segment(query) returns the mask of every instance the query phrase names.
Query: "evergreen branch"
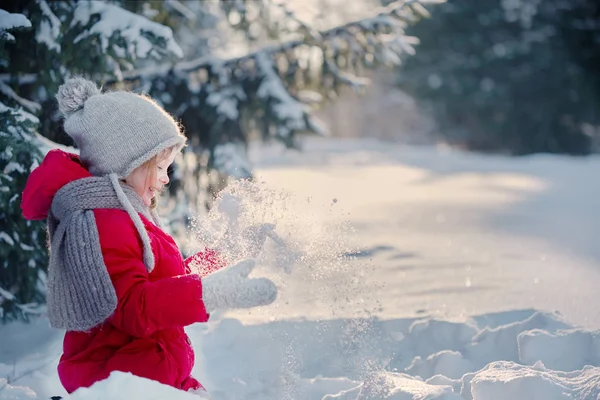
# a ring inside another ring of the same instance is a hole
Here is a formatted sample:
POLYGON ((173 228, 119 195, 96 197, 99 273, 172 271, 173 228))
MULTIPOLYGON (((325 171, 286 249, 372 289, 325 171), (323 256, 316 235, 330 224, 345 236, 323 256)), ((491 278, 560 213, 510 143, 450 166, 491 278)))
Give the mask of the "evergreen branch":
POLYGON ((7 290, 0 287, 0 305, 3 301, 2 299, 9 301, 13 301, 15 300, 15 296, 10 292, 7 290))
POLYGON ((269 0, 269 2, 282 10, 286 16, 298 24, 305 31, 312 41, 317 42, 322 40, 322 33, 311 26, 296 16, 295 12, 291 10, 286 6, 285 2, 277 3, 276 4, 273 0, 269 0))
POLYGON ((6 83, 9 82, 16 81, 18 85, 25 85, 35 83, 38 79, 38 74, 34 73, 20 74, 17 77, 9 73, 0 74, 0 82, 6 83))
MULTIPOLYGON (((369 81, 368 79, 357 77, 356 75, 349 73, 340 71, 337 66, 327 55, 325 45, 323 38, 327 36, 325 32, 318 31, 296 16, 294 12, 288 9, 284 3, 272 3, 281 8, 288 18, 290 18, 301 26, 306 32, 311 42, 310 44, 320 47, 324 62, 327 66, 328 70, 335 78, 337 80, 352 87, 354 90, 358 90, 368 85, 369 81)), ((341 33, 352 37, 346 29, 341 33)))
MULTIPOLYGON (((270 55, 286 52, 308 44, 305 40, 297 39, 264 47, 260 49, 238 57, 220 60, 212 56, 206 56, 188 61, 183 61, 176 63, 160 64, 150 67, 127 71, 122 73, 122 77, 106 76, 102 80, 108 84, 115 83, 119 81, 135 81, 140 79, 166 75, 171 71, 184 74, 210 68, 215 64, 219 64, 225 68, 230 68, 250 60, 255 60, 259 53, 270 55)), ((316 39, 320 36, 321 41, 328 41, 341 36, 347 36, 352 29, 365 30, 367 26, 385 22, 385 18, 393 16, 397 19, 407 22, 415 22, 415 14, 423 14, 412 8, 422 4, 442 3, 446 0, 398 0, 382 8, 371 17, 350 21, 346 23, 317 33, 306 23, 293 16, 294 20, 306 28, 311 38, 316 39)), ((38 76, 34 74, 26 74, 18 77, 18 84, 29 84, 38 80, 38 76)), ((14 79, 10 74, 0 74, 0 82, 8 82, 14 79)), ((337 68, 330 68, 333 74, 343 82, 346 78, 336 75, 337 68)))
POLYGON ((185 4, 178 0, 166 0, 165 3, 167 5, 182 15, 182 16, 191 21, 195 21, 197 19, 196 16, 193 11, 188 8, 185 4))
MULTIPOLYGON (((163 75, 171 71, 175 73, 192 73, 204 69, 209 69, 216 63, 225 68, 232 68, 241 63, 255 59, 260 54, 271 55, 288 51, 307 44, 305 40, 296 39, 265 47, 242 56, 221 60, 211 56, 203 57, 193 60, 180 62, 175 64, 165 64, 143 69, 134 70, 123 73, 123 81, 133 81, 154 76, 163 75)), ((437 3, 444 2, 444 0, 398 0, 381 9, 371 17, 354 20, 333 28, 322 31, 321 36, 322 41, 327 41, 345 34, 352 29, 358 29, 365 32, 367 26, 385 23, 391 23, 390 16, 394 16, 398 20, 406 22, 415 22, 415 13, 411 6, 422 3, 437 3)), ((107 83, 115 83, 114 78, 110 77, 105 79, 107 83)))
POLYGON ((45 312, 44 308, 38 303, 33 303, 21 304, 16 302, 16 296, 7 290, 0 287, 0 305, 5 301, 12 302, 14 306, 18 308, 23 314, 32 315, 40 315, 45 312))
POLYGON ((9 86, 3 82, 0 82, 0 92, 9 98, 13 100, 26 109, 30 112, 36 114, 40 111, 41 107, 39 103, 34 102, 21 97, 9 86))

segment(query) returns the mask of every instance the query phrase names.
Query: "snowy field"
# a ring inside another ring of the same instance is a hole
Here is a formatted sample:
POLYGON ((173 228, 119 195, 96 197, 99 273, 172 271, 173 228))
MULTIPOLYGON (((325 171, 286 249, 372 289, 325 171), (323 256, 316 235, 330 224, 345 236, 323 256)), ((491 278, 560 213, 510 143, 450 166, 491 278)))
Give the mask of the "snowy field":
MULTIPOLYGON (((216 233, 233 218, 238 225, 274 222, 279 240, 268 240, 254 274, 270 276, 279 286, 278 300, 270 307, 211 316, 211 322, 187 328, 198 355, 195 373, 216 400, 251 399, 295 400, 312 399, 517 400, 600 399, 600 311, 597 292, 600 287, 600 258, 599 233, 600 157, 578 158, 544 155, 520 158, 475 155, 441 149, 408 147, 369 140, 310 139, 303 153, 284 152, 280 147, 251 147, 251 160, 256 165, 257 184, 232 186, 231 194, 242 198, 236 209, 228 194, 207 219, 195 227, 195 238, 207 239, 207 227, 216 233)), ((62 332, 50 329, 44 318, 29 325, 14 324, 0 327, 0 399, 47 399, 53 395, 65 395, 55 372, 61 349, 62 332)), ((115 373, 107 380, 73 394, 69 399, 193 399, 199 397, 126 374, 115 373)))

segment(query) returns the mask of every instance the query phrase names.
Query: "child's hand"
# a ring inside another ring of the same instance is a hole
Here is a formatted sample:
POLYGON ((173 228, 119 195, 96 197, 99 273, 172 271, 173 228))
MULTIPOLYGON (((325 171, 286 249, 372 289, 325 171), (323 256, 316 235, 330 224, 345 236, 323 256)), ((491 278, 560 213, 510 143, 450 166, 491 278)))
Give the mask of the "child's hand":
POLYGON ((218 309, 249 308, 271 304, 275 299, 277 295, 277 289, 273 282, 266 278, 248 278, 248 276, 255 266, 254 260, 248 259, 231 266, 221 269, 202 279, 202 288, 203 292, 202 296, 207 312, 210 313, 218 309))
POLYGON ((208 248, 185 259, 184 263, 187 273, 194 273, 200 275, 200 277, 206 276, 226 266, 225 261, 221 255, 214 250, 208 248))

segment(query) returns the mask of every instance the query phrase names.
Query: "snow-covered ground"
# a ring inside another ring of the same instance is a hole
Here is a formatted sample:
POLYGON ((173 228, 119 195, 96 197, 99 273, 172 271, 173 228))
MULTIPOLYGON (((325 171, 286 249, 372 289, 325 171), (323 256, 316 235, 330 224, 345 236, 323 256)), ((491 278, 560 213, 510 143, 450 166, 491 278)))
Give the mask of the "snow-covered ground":
MULTIPOLYGON (((208 219, 194 231, 205 240, 207 226, 217 231, 235 213, 240 225, 273 221, 281 241, 269 240, 259 259, 262 266, 253 273, 267 275, 277 282, 280 294, 273 306, 213 316, 210 322, 187 328, 199 356, 195 372, 216 400, 245 399, 363 399, 436 399, 507 400, 600 399, 600 311, 596 303, 600 279, 599 215, 596 200, 600 194, 600 157, 577 158, 543 155, 520 158, 475 155, 441 149, 408 147, 369 140, 308 139, 304 153, 289 153, 276 146, 250 148, 258 179, 255 185, 233 185, 230 191, 243 199, 233 209, 227 195, 208 219)), ((63 333, 50 329, 44 318, 29 325, 11 324, 0 328, 0 399, 46 399, 53 395, 65 395, 55 373, 63 333)), ((71 395, 71 399, 192 399, 198 397, 126 374, 115 373, 106 381, 71 395)))

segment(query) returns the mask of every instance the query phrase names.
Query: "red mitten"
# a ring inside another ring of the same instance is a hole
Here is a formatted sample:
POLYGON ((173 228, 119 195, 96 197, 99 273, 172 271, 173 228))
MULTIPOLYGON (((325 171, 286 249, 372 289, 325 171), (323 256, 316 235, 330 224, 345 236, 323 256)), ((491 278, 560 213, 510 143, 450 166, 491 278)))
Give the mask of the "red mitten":
POLYGON ((201 277, 204 277, 226 266, 225 260, 221 257, 219 253, 211 249, 206 249, 187 258, 184 261, 187 273, 192 273, 197 274, 201 277))

